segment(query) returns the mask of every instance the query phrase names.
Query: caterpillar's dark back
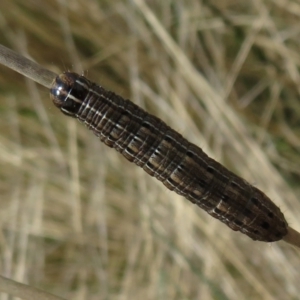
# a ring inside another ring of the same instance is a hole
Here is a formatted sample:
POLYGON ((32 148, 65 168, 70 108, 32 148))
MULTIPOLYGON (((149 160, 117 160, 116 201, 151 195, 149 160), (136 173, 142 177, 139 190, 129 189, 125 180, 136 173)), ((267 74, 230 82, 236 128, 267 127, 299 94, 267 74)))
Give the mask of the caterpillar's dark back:
POLYGON ((234 230, 238 230, 247 235, 254 240, 269 242, 280 240, 287 234, 287 223, 280 209, 261 191, 230 171, 208 156, 198 147, 187 140, 156 117, 149 114, 131 102, 93 83, 84 77, 74 73, 67 72, 58 76, 54 81, 50 91, 51 97, 55 105, 60 108, 63 113, 76 118, 82 122, 98 136, 100 140, 110 147, 114 148, 130 161, 143 168, 147 173, 161 181, 168 188, 185 197, 202 208, 211 215, 226 224, 234 230))

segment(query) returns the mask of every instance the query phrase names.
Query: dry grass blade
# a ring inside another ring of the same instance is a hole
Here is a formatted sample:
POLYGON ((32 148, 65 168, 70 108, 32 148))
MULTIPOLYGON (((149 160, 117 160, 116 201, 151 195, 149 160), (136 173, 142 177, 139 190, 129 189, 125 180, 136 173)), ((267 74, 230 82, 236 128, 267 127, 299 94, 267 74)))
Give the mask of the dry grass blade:
POLYGON ((49 89, 53 80, 56 76, 56 74, 44 68, 38 64, 32 61, 0 44, 0 63, 25 76, 46 87, 49 89))
POLYGON ((288 233, 288 234, 282 239, 286 242, 299 248, 300 248, 300 239, 299 232, 295 231, 293 228, 289 228, 288 233))
POLYGON ((63 300, 63 298, 53 295, 32 287, 24 284, 18 283, 2 276, 0 276, 0 288, 1 292, 4 292, 12 296, 17 297, 21 299, 28 300, 63 300))

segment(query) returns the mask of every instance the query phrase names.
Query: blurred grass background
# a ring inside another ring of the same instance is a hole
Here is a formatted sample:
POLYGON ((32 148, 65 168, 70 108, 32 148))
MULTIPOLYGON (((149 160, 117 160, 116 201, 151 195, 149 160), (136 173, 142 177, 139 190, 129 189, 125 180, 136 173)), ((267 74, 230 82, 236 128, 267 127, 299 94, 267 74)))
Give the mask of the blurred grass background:
MULTIPOLYGON (((252 241, 246 236, 234 232, 181 197, 165 189, 163 185, 101 143, 76 120, 66 118, 50 103, 48 90, 0 65, 0 273, 5 276, 71 299, 300 299, 300 254, 283 242, 268 244, 252 241)), ((101 0, 40 0, 0 0, 0 43, 25 55, 57 73, 67 70, 83 72, 93 81, 128 98, 161 118, 210 155, 267 193, 282 210, 291 226, 300 230, 300 104, 299 100, 300 30, 300 3, 292 0, 217 1, 199 0, 178 1, 142 0, 115 1, 101 0)), ((0 299, 8 299, 5 294, 0 299)))

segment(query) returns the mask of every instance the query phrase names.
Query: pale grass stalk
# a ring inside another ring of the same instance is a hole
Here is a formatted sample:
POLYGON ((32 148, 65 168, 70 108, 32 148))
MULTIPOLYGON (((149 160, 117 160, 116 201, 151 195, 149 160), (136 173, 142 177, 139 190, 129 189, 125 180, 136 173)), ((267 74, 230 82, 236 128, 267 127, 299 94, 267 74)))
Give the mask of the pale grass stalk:
POLYGON ((17 297, 24 300, 65 300, 65 298, 62 298, 46 292, 28 285, 16 282, 16 281, 0 276, 0 291, 4 293, 6 293, 12 296, 17 297))

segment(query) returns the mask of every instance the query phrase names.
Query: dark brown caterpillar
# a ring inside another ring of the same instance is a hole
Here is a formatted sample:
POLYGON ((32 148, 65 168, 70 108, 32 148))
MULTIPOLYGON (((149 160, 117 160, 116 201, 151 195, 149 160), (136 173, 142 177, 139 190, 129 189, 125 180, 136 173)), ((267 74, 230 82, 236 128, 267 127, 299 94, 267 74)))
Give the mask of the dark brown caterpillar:
POLYGON ((74 73, 67 72, 60 75, 54 80, 50 92, 53 102, 64 114, 73 117, 86 124, 100 140, 110 147, 114 148, 130 161, 143 168, 147 173, 161 181, 166 187, 185 197, 202 208, 211 215, 229 226, 233 230, 238 230, 247 235, 254 240, 269 242, 280 240, 287 234, 287 223, 280 209, 261 191, 233 173, 208 156, 198 147, 187 140, 156 117, 149 114, 131 102, 93 83, 84 77, 74 73))

